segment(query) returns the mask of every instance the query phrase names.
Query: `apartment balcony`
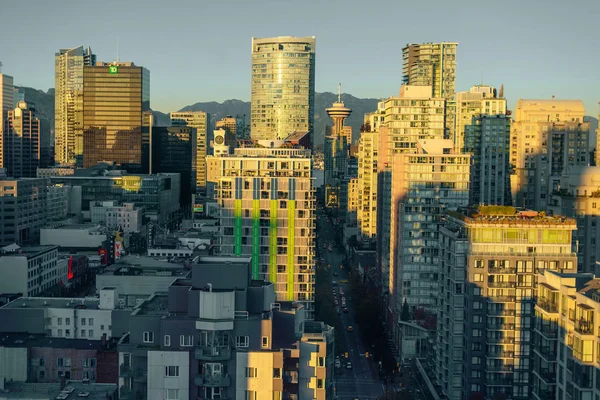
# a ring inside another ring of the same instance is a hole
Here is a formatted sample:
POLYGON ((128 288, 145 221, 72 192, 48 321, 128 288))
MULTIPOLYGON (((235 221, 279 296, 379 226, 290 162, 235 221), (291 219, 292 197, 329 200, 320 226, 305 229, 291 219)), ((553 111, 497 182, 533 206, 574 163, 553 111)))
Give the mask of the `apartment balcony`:
POLYGON ((490 352, 488 353, 488 357, 493 358, 513 358, 514 356, 514 352, 510 351, 499 351, 497 352, 490 352))
POLYGON ((513 372, 513 365, 508 365, 503 364, 499 365, 487 365, 486 367, 486 371, 489 372, 513 372))
POLYGON ((534 368, 533 371, 546 385, 552 385, 556 384, 556 371, 548 369, 542 369, 534 368))
POLYGON ((575 331, 578 333, 585 335, 592 335, 594 334, 594 330, 593 321, 589 321, 584 319, 581 319, 575 322, 575 331))
POLYGON ((499 288, 514 288, 515 286, 515 282, 494 281, 493 281, 492 282, 488 282, 488 287, 499 288))
POLYGON ((208 375, 210 374, 205 374, 203 375, 196 375, 194 379, 194 385, 202 387, 229 387, 231 384, 231 380, 228 374, 223 375, 219 374, 208 375))
POLYGON ((513 382, 512 379, 502 378, 499 378, 495 379, 487 379, 486 382, 486 386, 512 386, 513 382))
POLYGON ((487 325, 487 329, 490 330, 514 330, 515 328, 515 324, 511 323, 506 323, 508 324, 491 324, 487 325))
POLYGON ((488 302, 493 303, 512 303, 516 302, 516 297, 515 295, 509 296, 511 295, 507 296, 502 296, 490 297, 488 298, 488 302))
POLYGON ((493 267, 489 267, 487 271, 491 274, 515 274, 517 269, 516 268, 493 267))
POLYGON ((552 302, 545 299, 538 299, 537 306, 548 313, 558 313, 558 306, 557 304, 552 302))
POLYGON ((556 339, 558 334, 558 329, 557 327, 553 325, 543 324, 536 324, 536 325, 535 329, 539 331, 542 335, 548 339, 556 339))
POLYGON ((515 310, 513 309, 488 309, 488 315, 491 316, 514 316, 515 314, 515 310))
POLYGON ((231 348, 227 347, 218 347, 204 346, 200 346, 195 349, 195 359, 205 361, 223 361, 231 359, 231 348))
POLYGON ((493 337, 488 337, 485 341, 489 344, 514 344, 515 342, 515 338, 513 337, 497 337, 499 338, 493 337))
POLYGON ((119 369, 119 377, 131 377, 133 373, 133 369, 132 369, 131 365, 125 364, 120 364, 119 369))
POLYGON ((543 358, 547 361, 550 362, 556 362, 556 353, 553 348, 552 348, 548 346, 534 346, 534 351, 538 353, 543 358))

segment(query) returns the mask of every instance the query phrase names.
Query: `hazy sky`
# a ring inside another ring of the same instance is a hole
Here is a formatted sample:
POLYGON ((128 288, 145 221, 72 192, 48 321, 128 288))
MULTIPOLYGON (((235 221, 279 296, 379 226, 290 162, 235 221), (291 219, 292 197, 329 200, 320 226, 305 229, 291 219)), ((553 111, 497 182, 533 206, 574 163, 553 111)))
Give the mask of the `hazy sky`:
POLYGON ((54 53, 60 48, 91 46, 99 61, 111 61, 117 57, 117 47, 120 59, 145 66, 151 71, 151 107, 166 112, 200 101, 221 101, 232 98, 250 100, 250 38, 276 36, 316 36, 316 90, 336 92, 338 81, 343 83, 343 91, 357 96, 383 98, 398 94, 401 78, 401 48, 409 42, 456 41, 460 43, 458 50, 457 92, 481 82, 497 86, 503 83, 511 108, 518 98, 542 98, 581 99, 585 102, 587 114, 597 116, 600 97, 600 0, 517 0, 494 1, 448 0, 411 1, 319 0, 168 0, 33 0, 23 3, 1 0, 0 55, 4 73, 14 76, 15 83, 45 90, 54 86, 54 53))

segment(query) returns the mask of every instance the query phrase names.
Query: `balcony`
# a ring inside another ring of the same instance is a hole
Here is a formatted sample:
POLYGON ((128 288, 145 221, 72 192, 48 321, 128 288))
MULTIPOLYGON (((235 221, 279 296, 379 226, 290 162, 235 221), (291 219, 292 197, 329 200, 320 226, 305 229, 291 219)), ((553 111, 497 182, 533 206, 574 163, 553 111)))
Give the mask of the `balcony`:
POLYGON ((552 347, 548 346, 534 346, 534 351, 538 352, 544 359, 550 362, 556 362, 556 353, 552 347))
POLYGON ((556 303, 540 298, 537 303, 538 306, 545 311, 549 313, 558 313, 558 307, 556 303))
POLYGON ((557 326, 553 325, 545 324, 536 324, 536 329, 540 332, 541 332, 543 336, 549 339, 556 339, 557 337, 558 330, 557 326))
POLYGON ((202 375, 196 375, 194 379, 194 383, 196 386, 207 387, 229 387, 231 383, 230 378, 228 374, 223 375, 221 374, 213 374, 211 375, 207 374, 202 375))
POLYGON ((486 371, 489 372, 513 372, 513 367, 514 366, 510 365, 500 364, 502 365, 487 365, 486 367, 486 371))
POLYGON ((509 296, 502 296, 490 297, 488 298, 488 302, 493 303, 512 303, 516 302, 516 297, 517 296, 513 295, 512 296, 508 295, 509 296))
POLYGON ((512 379, 500 378, 496 378, 494 379, 487 379, 486 381, 486 385, 489 386, 512 386, 513 382, 512 379))
POLYGON ((515 338, 513 337, 488 337, 486 341, 487 343, 492 344, 514 344, 515 342, 515 338))
POLYGON ((557 397, 555 391, 549 390, 538 389, 534 389, 533 392, 534 396, 541 400, 553 399, 557 397))
POLYGON ((546 369, 540 369, 534 368, 533 370, 535 374, 536 374, 543 380, 546 385, 551 385, 556 384, 556 373, 554 370, 546 369))
POLYGON ((490 352, 488 353, 488 357, 493 358, 513 358, 514 356, 514 352, 510 351, 498 351, 496 352, 490 352))
POLYGON ((514 288, 515 286, 515 282, 495 281, 490 281, 492 282, 488 282, 488 287, 499 288, 514 288))
POLYGON ((493 267, 489 267, 487 271, 491 274, 515 274, 517 269, 516 268, 493 267))
POLYGON ((515 310, 513 309, 489 309, 488 311, 488 315, 491 316, 514 316, 515 314, 515 310))
POLYGON ((195 349, 195 360, 212 361, 223 361, 231 359, 231 348, 227 347, 218 347, 204 346, 200 346, 195 349))
POLYGON ((119 369, 119 377, 131 377, 133 372, 131 365, 127 364, 120 364, 119 369))
POLYGON ((586 319, 581 319, 575 322, 575 331, 581 334, 586 335, 593 335, 594 328, 593 323, 593 321, 585 320, 586 319))
POLYGON ((511 323, 508 323, 504 324, 489 324, 487 327, 488 330, 514 330, 515 328, 515 324, 511 323))

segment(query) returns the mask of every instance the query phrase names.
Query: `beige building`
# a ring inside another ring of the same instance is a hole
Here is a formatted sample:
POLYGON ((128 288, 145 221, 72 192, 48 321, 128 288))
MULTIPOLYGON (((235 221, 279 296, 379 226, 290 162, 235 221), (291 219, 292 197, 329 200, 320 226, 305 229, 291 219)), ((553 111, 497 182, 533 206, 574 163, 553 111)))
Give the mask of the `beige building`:
POLYGON ((585 111, 583 102, 579 100, 521 100, 517 104, 514 120, 511 126, 510 161, 514 171, 510 177, 513 205, 543 211, 547 209, 552 192, 557 188, 561 175, 567 167, 588 165, 589 154, 588 152, 589 122, 583 122, 585 111))
POLYGON ((564 215, 576 219, 578 228, 574 235, 577 241, 578 267, 578 272, 594 272, 596 264, 600 259, 600 167, 570 167, 564 173, 561 178, 559 187, 552 193, 548 208, 549 212, 556 215, 564 215))
POLYGON ((376 111, 369 113, 365 113, 363 121, 363 131, 378 131, 379 127, 385 122, 385 101, 378 102, 378 107, 376 111))
MULTIPOLYGON (((531 359, 532 349, 536 340, 533 334, 535 298, 544 285, 537 282, 537 271, 547 270, 576 272, 576 257, 572 250, 572 233, 576 228, 575 220, 558 217, 547 217, 531 211, 518 212, 512 207, 485 206, 478 209, 461 212, 448 212, 439 230, 440 238, 439 256, 440 272, 439 312, 437 318, 436 373, 444 394, 451 400, 464 400, 482 395, 484 399, 504 398, 530 400, 533 377, 531 359)), ((545 400, 555 397, 541 396, 545 400)))
POLYGON ((315 64, 315 37, 306 37, 300 38, 283 36, 272 38, 252 38, 252 45, 251 122, 251 138, 255 140, 279 140, 284 139, 294 132, 313 132, 314 122, 315 64))
POLYGON ((365 131, 360 134, 358 146, 358 164, 357 209, 358 239, 370 241, 375 239, 377 230, 377 183, 379 136, 379 130, 371 131, 365 131))
POLYGON ((531 385, 534 400, 563 399, 600 399, 600 340, 598 334, 600 330, 600 280, 592 274, 584 273, 561 273, 545 270, 538 275, 538 299, 535 309, 536 314, 533 341, 533 371, 531 385))
POLYGON ((467 92, 460 92, 456 94, 456 127, 454 139, 454 146, 464 151, 465 145, 465 128, 473 124, 473 117, 477 116, 506 114, 506 100, 493 87, 484 85, 475 85, 467 92))
POLYGON ((358 201, 359 193, 359 178, 350 178, 348 181, 348 212, 346 222, 346 226, 356 226, 357 222, 358 201))
POLYGON ((311 151, 303 148, 286 147, 282 141, 274 144, 278 147, 270 147, 271 141, 258 142, 252 147, 235 149, 235 153, 207 157, 208 181, 215 183, 215 198, 220 208, 220 255, 252 256, 252 278, 268 280, 274 284, 278 301, 296 301, 304 305, 308 318, 312 320, 314 312, 314 264, 315 228, 315 190, 313 184, 311 151))
POLYGON ((187 126, 196 129, 196 141, 194 154, 196 158, 195 162, 196 168, 196 189, 204 192, 206 189, 206 157, 208 154, 208 137, 210 117, 208 113, 201 111, 189 111, 185 112, 170 112, 171 126, 187 126))
POLYGON ((96 56, 92 53, 90 48, 85 49, 81 46, 71 49, 61 49, 55 55, 55 120, 54 124, 55 136, 55 160, 57 164, 74 165, 78 162, 81 166, 83 154, 83 106, 84 66, 93 66, 96 62, 96 56))
POLYGON ((443 98, 447 101, 445 105, 446 109, 446 134, 445 138, 453 138, 455 126, 455 114, 456 106, 455 101, 456 75, 456 54, 458 43, 452 42, 443 42, 439 43, 408 44, 403 50, 403 84, 432 87, 432 98, 443 98))

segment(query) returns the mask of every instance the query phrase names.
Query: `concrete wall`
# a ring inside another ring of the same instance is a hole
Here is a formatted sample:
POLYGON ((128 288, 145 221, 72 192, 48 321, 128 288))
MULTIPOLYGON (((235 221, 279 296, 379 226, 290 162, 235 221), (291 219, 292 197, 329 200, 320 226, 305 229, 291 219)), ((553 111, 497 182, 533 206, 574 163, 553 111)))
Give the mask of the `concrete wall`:
POLYGON ((96 277, 96 290, 98 291, 105 287, 115 287, 120 295, 144 295, 149 296, 157 292, 167 292, 170 285, 177 277, 149 276, 122 276, 98 274, 96 277))
POLYGON ((275 363, 274 362, 274 353, 268 352, 237 352, 237 359, 235 375, 236 389, 236 399, 246 399, 246 391, 256 391, 256 399, 269 399, 273 398, 274 382, 273 376, 275 363), (255 368, 256 377, 247 377, 247 368, 255 368))
POLYGON ((76 338, 94 340, 100 340, 105 333, 108 338, 113 337, 111 330, 112 325, 111 310, 84 309, 70 308, 46 308, 45 318, 50 318, 51 323, 48 327, 51 331, 51 335, 55 337, 76 338), (63 333, 59 336, 59 328, 63 333), (70 334, 66 335, 66 330, 69 330, 70 334), (59 326, 59 317, 62 323, 59 326), (67 325, 67 317, 69 320, 67 325))
POLYGON ((148 363, 147 400, 164 400, 166 397, 165 389, 174 389, 178 391, 177 396, 178 399, 189 399, 189 383, 190 353, 186 351, 179 352, 175 351, 148 351, 148 363), (165 366, 179 366, 179 376, 175 377, 171 377, 165 376, 165 366))
POLYGON ((25 332, 32 334, 44 334, 45 332, 44 309, 18 308, 5 308, 0 308, 0 326, 2 327, 2 331, 7 333, 18 332, 16 333, 25 332))
POLYGON ((62 247, 85 248, 90 248, 95 249, 103 245, 101 243, 107 239, 105 234, 90 235, 88 231, 84 229, 48 229, 44 228, 40 230, 40 245, 58 245, 62 247))
POLYGON ((235 310, 235 292, 232 291, 228 292, 216 292, 200 291, 200 319, 207 319, 219 320, 226 319, 233 319, 235 310))
POLYGON ((25 382, 28 378, 28 348, 4 347, 0 347, 0 379, 4 379, 7 381, 11 380, 19 382, 25 382))
POLYGON ((28 295, 28 266, 26 257, 21 257, 7 256, 5 257, 0 257, 0 293, 22 293, 24 297, 28 295))

